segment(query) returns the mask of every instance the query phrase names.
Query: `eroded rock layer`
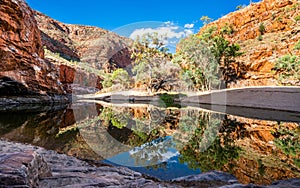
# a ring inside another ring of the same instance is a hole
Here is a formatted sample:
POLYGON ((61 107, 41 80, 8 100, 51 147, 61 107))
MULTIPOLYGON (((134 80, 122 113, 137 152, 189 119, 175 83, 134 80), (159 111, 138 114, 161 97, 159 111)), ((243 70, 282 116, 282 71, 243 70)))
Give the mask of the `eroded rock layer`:
POLYGON ((59 81, 57 69, 49 62, 43 59, 44 57, 44 52, 39 29, 38 29, 37 24, 34 18, 34 13, 23 0, 0 0, 0 22, 1 26, 0 35, 0 57, 1 61, 0 66, 0 95, 12 95, 35 94, 64 94, 64 91, 59 81))

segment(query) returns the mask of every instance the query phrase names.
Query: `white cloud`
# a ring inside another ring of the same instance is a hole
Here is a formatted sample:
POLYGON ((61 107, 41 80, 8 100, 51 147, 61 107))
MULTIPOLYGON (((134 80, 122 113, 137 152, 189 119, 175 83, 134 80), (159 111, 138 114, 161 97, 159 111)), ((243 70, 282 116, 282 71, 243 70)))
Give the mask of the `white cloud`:
POLYGON ((130 35, 129 37, 134 40, 139 36, 141 37, 142 36, 146 34, 153 33, 158 33, 159 38, 160 38, 164 41, 162 41, 168 49, 172 52, 174 52, 176 48, 176 44, 180 41, 180 39, 187 37, 189 35, 193 34, 194 32, 192 28, 190 29, 177 26, 174 22, 168 21, 164 22, 161 26, 155 27, 147 27, 135 29, 130 35))
POLYGON ((167 26, 171 26, 175 25, 174 22, 168 21, 163 23, 167 26))
POLYGON ((163 27, 153 28, 145 28, 137 29, 132 32, 130 36, 131 39, 136 39, 137 36, 141 36, 145 34, 152 33, 158 33, 159 36, 166 36, 170 39, 175 38, 179 39, 185 36, 185 32, 183 31, 175 31, 179 29, 179 27, 175 26, 161 26, 163 27))
POLYGON ((161 142, 157 143, 154 141, 152 141, 150 145, 149 143, 144 144, 139 147, 136 147, 128 152, 130 153, 128 154, 133 155, 139 153, 140 156, 143 156, 143 158, 147 158, 148 161, 155 161, 152 159, 159 158, 160 158, 159 162, 165 162, 174 157, 179 155, 179 152, 177 151, 170 150, 169 146, 171 141, 172 140, 168 139, 161 142), (161 150, 161 148, 167 149, 167 151, 161 150))
POLYGON ((190 29, 194 28, 194 24, 186 24, 185 23, 184 28, 189 29, 190 29))
POLYGON ((195 33, 194 32, 192 29, 186 29, 184 30, 186 35, 187 36, 195 33))

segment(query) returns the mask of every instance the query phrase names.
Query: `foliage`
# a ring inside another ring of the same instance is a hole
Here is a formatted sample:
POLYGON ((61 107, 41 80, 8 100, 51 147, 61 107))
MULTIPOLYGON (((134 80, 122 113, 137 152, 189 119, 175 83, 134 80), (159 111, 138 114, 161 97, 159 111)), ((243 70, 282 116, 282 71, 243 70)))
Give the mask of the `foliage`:
MULTIPOLYGON (((137 85, 146 85, 148 90, 153 92, 164 91, 189 91, 208 90, 220 88, 224 81, 227 86, 227 82, 234 80, 241 74, 240 65, 235 59, 242 54, 239 45, 231 43, 225 39, 224 35, 229 35, 234 32, 231 25, 227 24, 218 31, 216 26, 211 26, 204 30, 201 35, 192 35, 180 41, 177 51, 175 55, 170 54, 165 46, 167 37, 156 33, 148 33, 136 38, 131 51, 133 62, 134 60, 132 71, 133 77, 130 79, 127 72, 121 69, 118 69, 112 73, 106 74, 102 83, 105 88, 110 87, 129 88, 133 82, 137 85)), ((212 19, 207 16, 202 16, 201 20, 207 25, 212 19)))
POLYGON ((102 86, 105 88, 107 88, 112 87, 113 83, 112 76, 110 73, 106 73, 105 75, 104 73, 104 78, 102 82, 102 86))
POLYGON ((258 159, 257 164, 258 162, 258 171, 261 176, 263 176, 266 172, 266 168, 262 161, 262 159, 258 159))
POLYGON ((136 124, 132 125, 132 130, 139 132, 149 133, 153 131, 151 130, 155 130, 157 129, 162 130, 164 129, 160 126, 161 124, 161 123, 165 121, 166 112, 164 109, 160 109, 153 106, 149 106, 147 109, 147 115, 143 117, 134 117, 135 123, 136 124))
POLYGON ((295 5, 283 7, 282 10, 283 8, 285 12, 288 12, 296 10, 300 5, 299 1, 298 3, 293 4, 295 5))
POLYGON ((221 28, 220 32, 223 34, 227 34, 228 35, 233 34, 234 30, 232 26, 233 25, 228 25, 228 23, 227 23, 221 28))
POLYGON ((298 143, 294 141, 291 137, 286 138, 288 139, 281 140, 277 139, 275 143, 277 147, 281 148, 281 149, 286 155, 295 156, 300 153, 300 144, 298 140, 298 143))
POLYGON ((276 16, 276 14, 274 13, 272 13, 272 20, 275 20, 276 16))
POLYGON ((218 61, 218 62, 221 66, 223 60, 224 67, 225 66, 229 66, 230 63, 234 62, 234 58, 238 57, 239 56, 243 54, 240 51, 240 46, 237 44, 230 44, 224 37, 220 36, 215 36, 213 39, 213 52, 218 61))
POLYGON ((150 71, 151 73, 151 67, 147 62, 143 61, 139 63, 138 63, 133 67, 132 71, 135 75, 135 81, 138 82, 145 84, 149 82, 151 80, 151 76, 150 71))
POLYGON ((263 39, 262 35, 260 34, 257 39, 259 40, 257 41, 262 41, 263 39))
POLYGON ((300 50, 300 40, 298 40, 298 41, 295 45, 293 49, 296 50, 300 50))
POLYGON ((134 66, 132 70, 134 74, 134 78, 136 83, 146 84, 148 88, 152 91, 157 91, 161 90, 170 91, 176 86, 179 76, 180 68, 179 66, 171 62, 172 54, 168 53, 166 48, 164 46, 164 41, 167 39, 161 36, 156 33, 149 33, 144 35, 140 38, 139 36, 134 44, 132 52, 132 57, 134 60, 134 66))
POLYGON ((202 20, 204 26, 205 25, 206 25, 212 21, 212 19, 207 16, 202 16, 200 19, 201 22, 202 20))
POLYGON ((183 72, 181 72, 181 76, 185 79, 189 79, 192 81, 192 85, 190 84, 194 89, 203 90, 209 90, 215 88, 219 85, 218 72, 218 64, 214 56, 208 46, 206 42, 197 36, 196 35, 192 35, 187 38, 181 41, 179 45, 179 48, 173 60, 173 62, 177 63, 183 67, 183 72))
POLYGON ((102 82, 102 84, 104 88, 108 88, 113 86, 117 86, 117 85, 121 86, 122 90, 124 88, 128 88, 130 85, 130 79, 129 75, 127 71, 123 69, 117 69, 111 73, 108 73, 104 74, 104 78, 102 82))
POLYGON ((160 35, 159 34, 155 32, 153 33, 147 33, 137 37, 134 43, 132 51, 132 58, 137 61, 143 60, 143 59, 148 57, 149 54, 153 55, 156 57, 171 57, 171 54, 167 53, 168 49, 165 46, 166 41, 168 36, 160 35))
POLYGON ((148 33, 137 37, 132 47, 131 52, 131 57, 133 60, 132 77, 130 78, 128 72, 122 69, 118 69, 111 73, 104 74, 104 79, 102 83, 104 88, 112 88, 113 90, 120 89, 126 89, 132 87, 134 82, 137 85, 146 85, 148 90, 156 92, 160 90, 169 91, 173 91, 178 88, 178 85, 180 85, 180 69, 179 65, 171 62, 172 54, 168 53, 168 50, 165 46, 165 42, 167 41, 167 37, 156 33, 148 33))
POLYGON ((259 28, 260 35, 263 35, 264 34, 266 30, 264 24, 262 23, 260 23, 259 28))
POLYGON ((299 168, 300 168, 300 159, 294 159, 293 161, 295 165, 299 168))
MULTIPOLYGON (((239 74, 240 70, 236 70, 233 64, 236 63, 235 58, 241 56, 243 53, 239 51, 241 50, 239 45, 234 43, 230 44, 222 35, 218 35, 213 37, 211 41, 212 51, 220 67, 222 78, 225 82, 225 86, 227 86, 227 82, 231 81, 237 78, 239 74)), ((237 67, 242 69, 242 66, 237 67)))
POLYGON ((276 138, 274 141, 277 147, 279 147, 285 154, 294 158, 298 158, 300 155, 300 139, 299 130, 296 129, 292 130, 291 130, 281 125, 278 126, 280 126, 277 131, 278 132, 273 133, 276 138))
POLYGON ((220 80, 224 80, 226 85, 228 81, 236 78, 239 73, 234 67, 233 64, 237 62, 235 62, 235 58, 243 54, 240 51, 240 46, 236 44, 232 44, 224 38, 223 34, 228 34, 234 31, 227 23, 222 30, 218 33, 216 26, 212 26, 203 31, 201 35, 192 35, 185 39, 181 41, 178 45, 178 49, 173 61, 179 64, 183 67, 184 71, 181 77, 186 77, 191 79, 193 83, 195 88, 199 90, 209 90, 220 86, 220 80))
MULTIPOLYGON (((152 120, 148 121, 145 119, 138 119, 133 117, 133 115, 128 108, 122 108, 104 107, 101 111, 99 118, 103 121, 103 125, 107 127, 112 126, 122 131, 122 130, 126 132, 129 129, 124 129, 122 128, 129 127, 130 127, 130 133, 126 140, 122 140, 122 143, 125 142, 131 146, 140 146, 146 143, 151 142, 156 139, 162 136, 160 133, 163 132, 163 127, 159 126, 156 122, 152 120)), ((153 114, 153 110, 155 110, 156 109, 152 109, 149 111, 149 115, 153 114)), ((122 139, 121 136, 120 139, 122 139)))
POLYGON ((283 18, 283 15, 280 15, 280 16, 276 18, 277 23, 278 22, 282 22, 283 18))
POLYGON ((300 15, 295 16, 294 18, 296 22, 300 21, 300 15))
MULTIPOLYGON (((300 85, 300 60, 299 56, 291 54, 287 54, 282 57, 277 59, 275 64, 274 66, 274 70, 276 70, 279 75, 278 80, 281 84, 288 85, 300 85)), ((293 49, 294 50, 300 50, 300 40, 298 40, 293 49)))
POLYGON ((207 43, 209 39, 210 40, 212 39, 215 34, 216 36, 217 27, 215 26, 209 26, 209 27, 205 29, 199 37, 201 38, 199 39, 206 41, 207 43))
POLYGON ((300 59, 298 56, 294 55, 285 55, 277 60, 274 67, 275 70, 280 73, 279 80, 282 84, 290 84, 294 85, 295 84, 299 84, 300 76, 300 59))
POLYGON ((122 112, 118 113, 111 108, 103 108, 101 112, 100 117, 104 122, 107 126, 111 123, 113 126, 119 129, 126 127, 129 119, 129 115, 125 113, 125 114, 122 112))
POLYGON ((175 100, 180 99, 180 97, 183 97, 187 95, 179 94, 174 94, 162 93, 164 94, 159 94, 159 97, 163 103, 163 106, 168 107, 176 107, 180 108, 182 106, 179 104, 175 102, 177 101, 175 100))
POLYGON ((194 136, 190 140, 184 149, 180 151, 181 156, 179 158, 180 163, 187 163, 190 168, 195 169, 200 168, 203 172, 211 170, 221 170, 222 167, 227 164, 232 160, 238 158, 241 150, 239 147, 234 146, 233 140, 228 137, 225 133, 216 138, 212 137, 207 139, 211 140, 211 145, 202 151, 203 147, 202 142, 206 143, 204 134, 211 126, 218 131, 217 127, 214 127, 218 124, 220 124, 220 121, 216 121, 215 117, 208 115, 210 116, 205 115, 200 118, 198 123, 198 127, 195 131, 194 136))
POLYGON ((217 138, 214 142, 206 151, 202 152, 195 152, 192 148, 196 146, 188 146, 185 150, 181 151, 181 155, 178 160, 182 163, 187 163, 190 168, 195 169, 199 168, 204 172, 212 170, 221 170, 222 167, 227 164, 233 159, 235 159, 239 157, 239 153, 240 149, 237 147, 228 144, 224 146, 223 147, 219 138, 217 138))

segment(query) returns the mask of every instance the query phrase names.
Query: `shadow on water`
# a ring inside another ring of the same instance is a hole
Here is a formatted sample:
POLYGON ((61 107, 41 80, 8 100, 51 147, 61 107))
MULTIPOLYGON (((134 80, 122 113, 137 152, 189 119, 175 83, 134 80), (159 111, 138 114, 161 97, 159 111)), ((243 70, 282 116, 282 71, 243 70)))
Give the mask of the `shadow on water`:
MULTIPOLYGON (((179 108, 167 108, 146 104, 125 104, 121 106, 110 106, 91 103, 77 103, 66 106, 13 106, 0 108, 0 138, 23 143, 28 143, 46 148, 87 160, 100 161, 110 164, 129 167, 134 170, 162 179, 167 179, 214 170, 226 171, 232 173, 243 183, 268 184, 273 181, 281 179, 300 177, 300 161, 299 114, 284 112, 280 116, 279 112, 271 112, 261 109, 255 113, 248 109, 238 109, 228 108, 228 112, 232 112, 232 115, 217 113, 193 107, 179 108)), ((210 109, 209 105, 205 107, 206 109, 210 109)))
MULTIPOLYGON (((272 121, 287 122, 300 122, 300 115, 298 112, 290 111, 273 110, 260 108, 253 108, 243 107, 229 106, 215 105, 214 104, 213 109, 216 112, 224 112, 224 108, 225 110, 226 108, 225 113, 238 116, 254 119, 268 120, 272 121)), ((203 109, 212 110, 212 105, 200 104, 202 105, 189 104, 189 106, 199 107, 203 109)))

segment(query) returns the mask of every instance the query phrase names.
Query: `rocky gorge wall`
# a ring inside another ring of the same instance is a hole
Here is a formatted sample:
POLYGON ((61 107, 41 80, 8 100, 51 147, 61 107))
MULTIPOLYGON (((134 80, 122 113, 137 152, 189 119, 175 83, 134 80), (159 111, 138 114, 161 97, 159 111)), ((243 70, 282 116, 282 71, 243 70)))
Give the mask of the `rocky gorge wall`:
MULTIPOLYGON (((31 9, 24 0, 1 0, 0 15, 0 22, 1 26, 0 35, 0 95, 8 97, 17 96, 20 98, 15 98, 10 102, 19 103, 26 103, 25 97, 22 101, 20 96, 31 96, 32 98, 26 101, 29 103, 35 102, 33 98, 39 98, 36 102, 57 100, 51 96, 65 96, 72 93, 75 88, 77 93, 85 93, 94 92, 102 88, 101 83, 103 72, 110 72, 116 68, 123 68, 129 65, 131 62, 130 54, 128 46, 132 41, 116 34, 97 27, 74 25, 61 23, 31 9), (49 97, 41 98, 41 95, 49 97)), ((9 100, 1 100, 1 103, 9 103, 9 100)))
POLYGON ((231 33, 225 36, 231 43, 238 43, 241 47, 241 51, 245 53, 240 57, 236 60, 244 64, 246 73, 242 78, 230 84, 229 87, 233 88, 249 86, 272 86, 279 85, 278 80, 279 73, 274 72, 273 70, 276 60, 286 54, 292 54, 300 55, 300 51, 293 49, 300 37, 300 22, 297 18, 300 14, 300 3, 296 0, 264 0, 257 3, 253 3, 246 7, 231 13, 215 21, 208 24, 201 29, 199 35, 209 27, 216 26, 219 32, 220 31, 225 28, 230 28, 231 33))
POLYGON ((41 30, 42 42, 45 49, 47 49, 46 59, 47 59, 57 66, 60 71, 60 79, 63 84, 65 89, 70 93, 72 92, 72 87, 77 88, 77 92, 84 93, 84 86, 88 86, 91 88, 102 89, 101 81, 103 80, 103 74, 114 70, 117 68, 125 68, 132 63, 131 56, 129 48, 132 42, 129 38, 121 37, 114 33, 97 27, 77 25, 65 24, 55 20, 39 12, 35 12, 35 17, 37 21, 39 29, 41 30))
POLYGON ((122 37, 112 32, 96 27, 61 23, 39 12, 35 12, 35 17, 38 23, 38 27, 41 31, 43 45, 52 52, 57 53, 66 59, 70 60, 86 62, 97 69, 101 69, 111 68, 124 68, 131 63, 130 55, 128 48, 132 41, 130 38, 122 37))
POLYGON ((0 66, 0 95, 13 95, 36 94, 55 94, 62 95, 65 93, 58 78, 59 76, 57 71, 53 65, 48 61, 43 59, 44 57, 44 52, 39 30, 36 22, 34 18, 34 13, 23 0, 17 0, 13 1, 9 0, 0 0, 0 22, 1 26, 0 35, 0 57, 1 61, 0 66))

